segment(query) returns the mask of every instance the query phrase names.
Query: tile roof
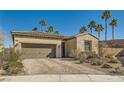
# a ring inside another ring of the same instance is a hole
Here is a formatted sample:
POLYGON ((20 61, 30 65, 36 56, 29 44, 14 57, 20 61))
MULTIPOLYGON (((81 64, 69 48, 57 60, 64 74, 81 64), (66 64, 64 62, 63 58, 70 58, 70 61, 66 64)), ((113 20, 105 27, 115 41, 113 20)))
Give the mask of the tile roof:
POLYGON ((72 37, 70 36, 71 37, 67 36, 63 36, 56 34, 44 32, 12 32, 12 35, 21 36, 25 36, 29 37, 27 36, 31 37, 35 37, 44 38, 48 38, 61 39, 68 39, 72 37))
POLYGON ((86 35, 88 34, 92 36, 97 39, 98 39, 98 38, 89 32, 83 32, 85 33, 81 33, 77 35, 76 36, 76 37, 86 35))

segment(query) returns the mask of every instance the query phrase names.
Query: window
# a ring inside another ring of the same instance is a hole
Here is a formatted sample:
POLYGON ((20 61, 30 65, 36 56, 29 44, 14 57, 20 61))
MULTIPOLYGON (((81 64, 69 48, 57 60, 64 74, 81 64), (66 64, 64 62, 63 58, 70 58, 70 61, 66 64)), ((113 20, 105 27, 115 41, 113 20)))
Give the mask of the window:
POLYGON ((85 40, 84 43, 85 51, 91 51, 92 49, 92 41, 88 40, 85 40))

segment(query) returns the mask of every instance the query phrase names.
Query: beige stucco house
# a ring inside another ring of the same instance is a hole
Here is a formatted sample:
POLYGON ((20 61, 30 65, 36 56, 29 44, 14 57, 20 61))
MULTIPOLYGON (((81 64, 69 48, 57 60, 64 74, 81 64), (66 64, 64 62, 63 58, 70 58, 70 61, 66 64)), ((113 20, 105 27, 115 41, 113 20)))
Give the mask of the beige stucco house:
POLYGON ((24 58, 37 58, 48 57, 52 58, 59 57, 73 57, 76 50, 77 51, 93 51, 97 53, 98 53, 98 39, 94 36, 91 34, 87 32, 73 36, 62 36, 53 34, 49 34, 45 32, 20 32, 14 31, 13 33, 12 31, 12 36, 15 50, 17 50, 21 53, 24 58))

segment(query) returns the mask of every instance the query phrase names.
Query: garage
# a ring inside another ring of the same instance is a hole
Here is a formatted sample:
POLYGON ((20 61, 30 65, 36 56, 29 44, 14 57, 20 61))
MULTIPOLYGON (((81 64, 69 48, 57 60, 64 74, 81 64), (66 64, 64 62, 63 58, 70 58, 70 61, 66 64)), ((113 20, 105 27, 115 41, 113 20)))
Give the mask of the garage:
POLYGON ((22 43, 22 57, 25 58, 55 58, 56 56, 56 45, 54 44, 34 44, 26 43, 22 43))

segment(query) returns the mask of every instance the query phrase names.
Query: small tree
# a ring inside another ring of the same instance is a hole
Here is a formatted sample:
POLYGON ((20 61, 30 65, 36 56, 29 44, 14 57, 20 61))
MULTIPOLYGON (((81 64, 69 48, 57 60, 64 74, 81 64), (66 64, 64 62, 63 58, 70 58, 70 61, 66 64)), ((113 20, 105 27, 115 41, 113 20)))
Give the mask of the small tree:
POLYGON ((82 26, 80 29, 80 33, 88 32, 87 31, 87 30, 85 26, 82 26))
POLYGON ((48 33, 53 33, 54 31, 53 26, 49 26, 47 30, 45 31, 48 33))

